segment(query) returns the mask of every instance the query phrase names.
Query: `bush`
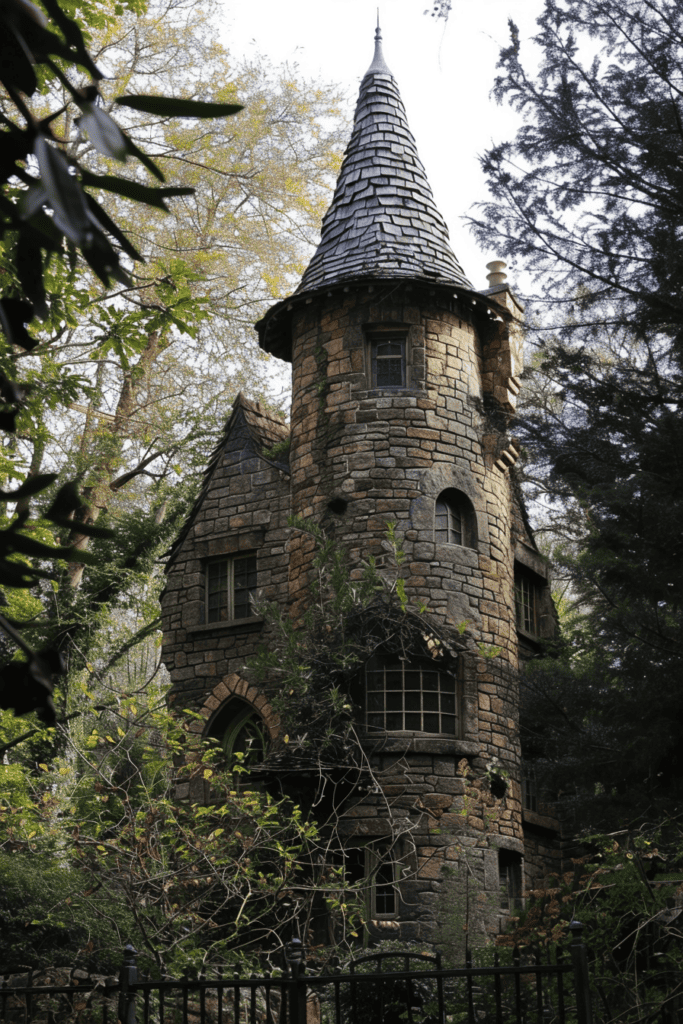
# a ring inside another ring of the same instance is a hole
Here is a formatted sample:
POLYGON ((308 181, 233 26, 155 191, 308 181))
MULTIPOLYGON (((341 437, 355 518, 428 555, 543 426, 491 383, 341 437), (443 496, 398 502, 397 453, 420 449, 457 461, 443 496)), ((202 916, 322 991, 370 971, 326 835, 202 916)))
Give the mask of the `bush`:
POLYGON ((103 894, 101 904, 101 915, 92 917, 92 887, 83 873, 32 854, 17 853, 0 853, 0 932, 2 936, 0 959, 0 973, 25 969, 67 966, 105 973, 119 971, 124 943, 134 939, 135 928, 132 918, 103 894), (86 904, 85 894, 90 897, 86 904))

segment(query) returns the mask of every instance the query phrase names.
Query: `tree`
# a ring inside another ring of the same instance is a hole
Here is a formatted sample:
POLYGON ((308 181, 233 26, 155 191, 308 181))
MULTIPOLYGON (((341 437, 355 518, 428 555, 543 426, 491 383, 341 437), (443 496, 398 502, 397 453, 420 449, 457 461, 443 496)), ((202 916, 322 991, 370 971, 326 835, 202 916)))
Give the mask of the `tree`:
MULTIPOLYGON (((39 684, 47 691, 51 668, 86 661, 98 624, 93 615, 143 583, 181 513, 197 474, 217 440, 226 392, 246 384, 260 393, 258 349, 245 343, 245 325, 263 299, 270 299, 296 265, 320 207, 338 142, 336 99, 328 88, 301 85, 291 73, 254 65, 233 69, 224 50, 211 38, 210 7, 172 0, 151 5, 132 4, 108 17, 87 5, 79 14, 95 60, 107 62, 117 81, 155 95, 114 100, 115 84, 79 82, 77 65, 63 72, 75 54, 91 75, 99 74, 82 41, 80 28, 53 3, 47 8, 69 40, 81 39, 77 53, 54 33, 47 33, 58 60, 47 57, 32 96, 32 117, 41 117, 51 159, 69 188, 68 165, 80 171, 73 185, 115 237, 108 259, 119 280, 115 291, 92 244, 79 261, 71 237, 48 239, 49 263, 18 272, 10 247, 17 232, 20 240, 52 222, 41 211, 42 187, 22 170, 35 213, 27 222, 18 203, 27 197, 10 184, 17 153, 7 163, 6 271, 14 286, 40 305, 43 321, 22 332, 16 327, 27 308, 5 288, 3 306, 15 346, 6 348, 5 368, 24 368, 24 388, 8 383, 5 426, 12 429, 0 466, 7 479, 31 479, 7 497, 20 502, 3 535, 11 551, 69 558, 56 593, 46 593, 48 613, 22 616, 17 591, 7 590, 14 644, 22 643, 16 625, 28 622, 31 640, 53 653, 39 684), (21 538, 31 496, 51 481, 41 470, 57 465, 63 479, 78 476, 82 490, 65 490, 59 511, 62 546, 55 552, 50 500, 32 500, 49 519, 42 527, 42 549, 21 538), (138 157, 152 174, 184 179, 178 188, 154 190, 142 184, 138 172, 111 174, 111 162, 125 152, 138 157), (239 109, 234 101, 241 88, 250 93, 241 131, 232 132, 216 114, 239 109), (83 587, 86 549, 99 534, 100 550, 83 587), (162 215, 168 194, 185 199, 173 207, 173 219, 162 215), (230 375, 214 373, 217 362, 232 369, 230 375), (211 96, 211 104, 198 104, 196 96, 211 96), (112 523, 119 527, 113 539, 106 530, 112 523), (197 113, 211 116, 196 127, 197 113), (175 92, 175 107, 163 97, 175 92)), ((22 6, 8 23, 45 46, 41 13, 35 8, 33 23, 22 6)), ((39 585, 26 557, 22 576, 5 565, 4 584, 39 585)), ((4 110, 10 114, 16 93, 10 83, 4 110)), ((32 247, 22 240, 19 255, 32 247)), ((18 661, 10 672, 24 673, 18 661)))
MULTIPOLYGON (((49 76, 58 78, 67 90, 69 103, 79 108, 82 124, 100 153, 121 162, 133 154, 162 181, 164 175, 97 104, 100 73, 88 54, 79 25, 65 14, 54 0, 45 5, 58 30, 50 32, 43 12, 30 3, 11 2, 2 8, 2 82, 8 98, 3 118, 2 204, 0 222, 5 280, 0 308, 0 323, 4 333, 3 370, 0 379, 0 397, 4 403, 0 427, 15 433, 16 417, 25 397, 14 372, 17 351, 31 352, 36 346, 25 325, 36 315, 44 319, 49 316, 46 283, 49 259, 60 268, 70 267, 79 248, 90 270, 107 286, 115 279, 126 285, 128 279, 112 239, 130 259, 140 256, 98 203, 83 190, 81 168, 61 151, 53 127, 54 113, 37 120, 29 104, 49 76), (91 81, 81 89, 71 83, 65 71, 83 67, 91 81), (35 161, 38 173, 33 170, 29 156, 35 161)), ((37 656, 4 617, 1 626, 27 658, 24 663, 5 668, 1 702, 21 713, 37 707, 48 721, 53 719, 51 675, 63 669, 57 648, 47 646, 37 656)), ((4 581, 20 587, 30 587, 50 573, 27 564, 20 556, 79 558, 77 544, 59 550, 26 534, 27 511, 22 513, 2 531, 2 573, 4 581)), ((79 505, 73 484, 65 484, 48 509, 47 518, 62 526, 79 505)), ((223 116, 238 111, 238 104, 184 104, 182 111, 186 116, 223 116)), ((23 501, 52 483, 56 476, 38 476, 13 492, 2 492, 3 500, 23 501)), ((164 198, 186 191, 170 188, 146 189, 140 186, 146 200, 164 205, 164 198)), ((141 96, 122 98, 142 109, 158 109, 159 98, 141 96)), ((121 190, 121 179, 111 175, 103 185, 107 191, 121 190)), ((177 105, 166 100, 168 114, 178 113, 177 105)), ((90 525, 90 536, 99 531, 90 525)))
POLYGON ((532 465, 533 487, 557 541, 555 556, 569 583, 580 621, 567 638, 566 667, 540 666, 527 674, 527 751, 552 771, 555 789, 571 790, 578 781, 582 813, 611 825, 662 812, 662 806, 677 799, 683 787, 683 766, 678 739, 683 718, 683 700, 679 684, 683 662, 683 573, 680 523, 683 519, 683 467, 681 463, 683 379, 683 199, 683 131, 680 70, 683 53, 683 9, 672 0, 614 6, 600 0, 546 0, 536 40, 543 54, 536 78, 525 71, 519 37, 513 25, 511 46, 502 52, 495 92, 522 112, 526 123, 513 142, 494 147, 482 160, 494 198, 473 222, 481 238, 531 270, 540 286, 527 327, 538 348, 535 377, 540 404, 525 410, 517 426, 532 465), (553 723, 543 736, 540 722, 553 723))
POLYGON ((496 944, 534 953, 540 960, 559 954, 568 937, 570 920, 579 920, 585 928, 593 1011, 597 1020, 632 1022, 665 1018, 679 1010, 683 993, 680 970, 681 939, 679 898, 683 876, 680 821, 668 821, 635 832, 590 836, 590 853, 573 860, 572 867, 560 877, 552 877, 545 888, 532 892, 523 912, 511 920, 509 932, 498 939, 496 944))

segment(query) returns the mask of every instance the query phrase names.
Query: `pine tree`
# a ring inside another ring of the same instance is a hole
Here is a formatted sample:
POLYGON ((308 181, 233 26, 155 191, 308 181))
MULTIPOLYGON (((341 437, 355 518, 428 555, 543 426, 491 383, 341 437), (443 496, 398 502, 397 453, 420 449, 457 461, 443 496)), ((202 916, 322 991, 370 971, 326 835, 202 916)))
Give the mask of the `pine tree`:
POLYGON ((533 466, 533 487, 556 542, 556 555, 580 617, 567 637, 566 666, 538 665, 528 673, 525 714, 527 752, 546 761, 558 791, 578 790, 581 822, 622 823, 673 805, 683 789, 683 759, 679 738, 683 722, 683 456, 683 91, 683 7, 674 0, 612 4, 599 0, 546 0, 536 40, 543 54, 537 75, 526 72, 519 35, 513 25, 511 46, 502 53, 495 94, 523 113, 525 124, 513 141, 493 148, 483 160, 495 198, 474 222, 481 238, 532 272, 540 290, 530 307, 529 336, 537 345, 534 395, 542 400, 524 410, 517 426, 533 466))

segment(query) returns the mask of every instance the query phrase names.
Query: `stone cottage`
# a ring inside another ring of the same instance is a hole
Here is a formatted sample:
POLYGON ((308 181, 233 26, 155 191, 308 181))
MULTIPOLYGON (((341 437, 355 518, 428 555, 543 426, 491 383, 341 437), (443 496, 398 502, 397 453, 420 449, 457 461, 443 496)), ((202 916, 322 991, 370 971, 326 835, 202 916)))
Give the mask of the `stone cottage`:
POLYGON ((243 674, 244 662, 268 636, 250 598, 255 591, 298 617, 306 603, 313 551, 308 537, 287 527, 291 515, 315 520, 331 530, 347 550, 351 566, 385 551, 387 521, 393 521, 406 555, 404 585, 409 602, 426 607, 424 622, 463 637, 446 665, 417 652, 408 661, 381 650, 363 670, 357 727, 377 784, 348 794, 340 818, 349 864, 371 879, 367 911, 375 935, 442 944, 465 912, 471 930, 481 935, 499 929, 527 886, 536 884, 554 857, 552 823, 538 813, 531 779, 523 784, 518 729, 518 666, 555 627, 544 561, 536 548, 511 472, 519 451, 507 430, 519 390, 522 355, 519 303, 505 282, 504 263, 490 264, 489 288, 476 292, 456 259, 416 149, 396 82, 384 60, 378 28, 374 58, 362 81, 352 134, 317 250, 295 294, 273 306, 256 326, 261 348, 293 365, 290 426, 239 395, 192 512, 171 551, 163 600, 164 657, 177 698, 200 711, 206 732, 220 739, 226 752, 263 750, 278 743, 278 721, 266 695, 243 674))

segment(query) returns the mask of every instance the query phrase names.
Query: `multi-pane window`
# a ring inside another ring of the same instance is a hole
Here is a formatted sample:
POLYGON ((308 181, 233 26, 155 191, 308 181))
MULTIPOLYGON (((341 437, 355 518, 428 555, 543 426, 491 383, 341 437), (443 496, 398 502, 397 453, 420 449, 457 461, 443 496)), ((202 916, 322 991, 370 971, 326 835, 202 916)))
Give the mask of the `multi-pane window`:
POLYGON ((537 812, 537 785, 535 776, 531 774, 525 774, 522 781, 523 799, 523 808, 533 812, 537 812))
POLYGON ((251 596, 257 585, 256 554, 245 554, 210 562, 206 565, 206 619, 207 623, 228 621, 250 617, 253 613, 251 609, 251 596))
POLYGON ((435 505, 435 542, 442 544, 451 544, 470 547, 476 547, 475 537, 476 533, 474 525, 474 512, 468 497, 453 489, 449 489, 440 493, 435 505))
POLYGON ((406 339, 404 334, 381 333, 370 337, 372 387, 379 388, 400 388, 406 386, 406 339))
POLYGON ((519 629, 531 634, 538 635, 538 622, 539 588, 528 574, 517 570, 515 577, 515 592, 516 622, 519 629))
POLYGON ((370 895, 370 914, 373 919, 388 919, 398 916, 398 895, 396 884, 397 865, 392 854, 391 844, 387 842, 377 842, 368 847, 366 851, 367 863, 367 871, 371 880, 370 895))
POLYGON ((236 700, 231 702, 226 715, 227 723, 220 737, 222 748, 227 760, 232 764, 240 764, 244 766, 261 762, 265 756, 266 742, 263 721, 254 708, 244 702, 236 700))
POLYGON ((403 732, 453 736, 457 735, 459 717, 457 680, 453 676, 441 671, 428 661, 407 663, 396 659, 373 659, 366 667, 366 727, 369 732, 403 732))
POLYGON ((360 847, 346 849, 344 855, 345 876, 348 882, 354 885, 364 882, 364 889, 367 915, 371 919, 390 919, 397 916, 399 911, 397 882, 399 871, 395 846, 388 840, 373 840, 360 847))

